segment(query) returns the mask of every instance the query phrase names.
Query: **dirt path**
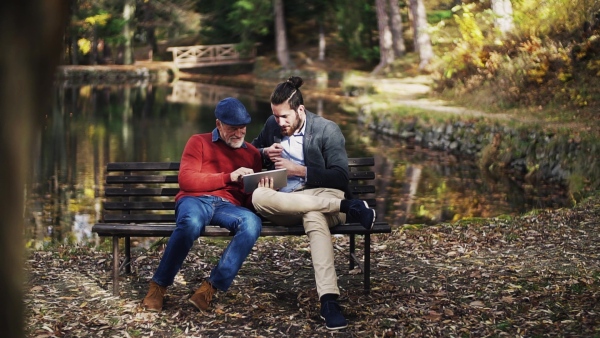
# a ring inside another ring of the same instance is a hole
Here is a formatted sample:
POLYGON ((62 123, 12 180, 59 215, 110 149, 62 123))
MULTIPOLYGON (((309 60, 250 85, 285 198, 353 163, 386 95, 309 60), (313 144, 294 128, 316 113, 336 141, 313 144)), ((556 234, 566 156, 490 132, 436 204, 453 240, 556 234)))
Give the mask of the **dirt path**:
MULTIPOLYGON (((542 110, 538 111, 526 108, 508 110, 502 113, 479 110, 459 106, 452 102, 438 99, 431 93, 432 77, 423 75, 401 78, 377 78, 355 75, 350 81, 358 87, 368 88, 373 87, 375 94, 369 95, 363 95, 352 100, 355 106, 381 106, 380 110, 387 111, 398 109, 398 107, 412 107, 421 110, 460 116, 466 118, 483 118, 505 122, 516 122, 522 124, 539 126, 548 129, 555 130, 559 129, 566 130, 570 129, 574 132, 587 132, 600 136, 600 120, 596 114, 590 118, 572 119, 568 122, 564 122, 565 118, 557 118, 555 113, 546 115, 542 110)), ((574 115, 578 114, 577 109, 573 108, 564 109, 573 110, 574 115)))

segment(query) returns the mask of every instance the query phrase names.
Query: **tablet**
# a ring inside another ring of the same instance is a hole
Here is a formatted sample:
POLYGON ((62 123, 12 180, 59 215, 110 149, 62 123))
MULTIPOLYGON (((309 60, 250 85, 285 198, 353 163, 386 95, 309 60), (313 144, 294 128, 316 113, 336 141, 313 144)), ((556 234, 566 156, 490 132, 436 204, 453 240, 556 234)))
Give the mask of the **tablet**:
POLYGON ((273 178, 273 182, 274 184, 273 188, 277 190, 286 186, 287 186, 287 171, 284 167, 284 169, 279 169, 259 172, 245 175, 242 177, 244 189, 244 193, 250 193, 254 191, 257 187, 260 180, 265 177, 269 177, 273 178))

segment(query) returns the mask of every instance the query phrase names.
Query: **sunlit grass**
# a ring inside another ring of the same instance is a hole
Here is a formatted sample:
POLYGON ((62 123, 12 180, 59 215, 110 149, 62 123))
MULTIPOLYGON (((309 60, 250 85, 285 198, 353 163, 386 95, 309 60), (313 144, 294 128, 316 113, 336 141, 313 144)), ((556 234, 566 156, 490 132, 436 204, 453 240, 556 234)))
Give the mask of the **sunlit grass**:
POLYGON ((406 224, 401 227, 403 231, 404 230, 419 230, 427 226, 424 224, 406 224))

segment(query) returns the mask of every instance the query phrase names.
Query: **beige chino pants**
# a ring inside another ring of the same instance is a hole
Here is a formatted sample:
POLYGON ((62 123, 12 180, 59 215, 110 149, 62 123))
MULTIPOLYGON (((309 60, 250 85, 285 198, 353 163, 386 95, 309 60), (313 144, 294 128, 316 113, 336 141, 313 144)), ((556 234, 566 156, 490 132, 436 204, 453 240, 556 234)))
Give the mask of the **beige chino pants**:
POLYGON ((338 286, 334 263, 334 252, 329 228, 345 222, 347 216, 340 212, 340 203, 344 196, 344 192, 336 189, 322 188, 308 189, 290 193, 280 192, 267 188, 257 188, 253 193, 252 201, 257 212, 277 225, 287 226, 302 223, 309 239, 317 289, 319 298, 325 294, 340 294, 338 286))

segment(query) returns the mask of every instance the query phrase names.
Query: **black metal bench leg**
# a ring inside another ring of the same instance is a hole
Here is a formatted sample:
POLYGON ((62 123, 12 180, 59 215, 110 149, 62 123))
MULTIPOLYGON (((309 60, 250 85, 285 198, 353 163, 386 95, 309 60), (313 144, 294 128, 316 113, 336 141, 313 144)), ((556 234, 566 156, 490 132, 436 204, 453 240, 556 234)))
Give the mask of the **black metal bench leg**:
POLYGON ((363 261, 364 267, 364 289, 365 293, 369 293, 370 291, 370 251, 371 243, 370 234, 365 234, 364 237, 364 263, 363 261))
POLYGON ((113 236, 113 295, 118 297, 119 293, 119 287, 118 283, 119 271, 119 254, 118 250, 119 242, 119 237, 117 236, 113 236))
POLYGON ((131 242, 130 237, 125 237, 125 259, 124 264, 126 273, 129 274, 131 273, 131 242))

